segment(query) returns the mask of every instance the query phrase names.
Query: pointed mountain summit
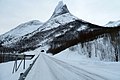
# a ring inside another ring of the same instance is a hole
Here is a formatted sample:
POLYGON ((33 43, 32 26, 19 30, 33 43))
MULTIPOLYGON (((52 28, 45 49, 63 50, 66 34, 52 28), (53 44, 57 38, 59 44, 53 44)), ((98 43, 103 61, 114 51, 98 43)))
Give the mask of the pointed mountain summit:
POLYGON ((66 13, 69 13, 69 11, 66 5, 66 4, 63 3, 63 1, 60 1, 55 9, 53 14, 52 17, 52 18, 66 13))
POLYGON ((39 28, 38 31, 35 32, 43 31, 52 29, 58 27, 58 26, 66 24, 76 20, 80 20, 79 19, 70 13, 66 5, 66 4, 63 3, 63 1, 60 1, 56 7, 51 17, 49 18, 51 19, 47 19, 49 20, 45 22, 42 26, 42 27, 39 28))

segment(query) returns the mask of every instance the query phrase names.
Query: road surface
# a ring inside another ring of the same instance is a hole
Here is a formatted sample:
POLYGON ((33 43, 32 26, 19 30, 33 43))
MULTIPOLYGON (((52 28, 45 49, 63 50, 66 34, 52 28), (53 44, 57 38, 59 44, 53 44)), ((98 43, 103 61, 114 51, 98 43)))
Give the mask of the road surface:
POLYGON ((48 55, 41 53, 38 59, 35 64, 32 68, 25 80, 110 80, 108 79, 103 76, 93 73, 90 72, 81 68, 75 66, 63 61, 57 59, 53 57, 48 56, 48 55))

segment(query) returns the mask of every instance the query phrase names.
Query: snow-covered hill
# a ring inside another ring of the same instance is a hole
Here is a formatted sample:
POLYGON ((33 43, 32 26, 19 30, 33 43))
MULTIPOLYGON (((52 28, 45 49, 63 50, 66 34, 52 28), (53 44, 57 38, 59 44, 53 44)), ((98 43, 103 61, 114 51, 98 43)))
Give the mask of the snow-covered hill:
POLYGON ((4 34, 0 36, 0 40, 4 43, 14 40, 17 38, 18 38, 32 32, 40 27, 43 23, 41 23, 41 22, 37 20, 32 20, 34 21, 30 21, 19 25, 15 28, 4 34))
POLYGON ((116 21, 111 21, 109 22, 104 26, 109 27, 115 27, 120 26, 120 20, 116 21))

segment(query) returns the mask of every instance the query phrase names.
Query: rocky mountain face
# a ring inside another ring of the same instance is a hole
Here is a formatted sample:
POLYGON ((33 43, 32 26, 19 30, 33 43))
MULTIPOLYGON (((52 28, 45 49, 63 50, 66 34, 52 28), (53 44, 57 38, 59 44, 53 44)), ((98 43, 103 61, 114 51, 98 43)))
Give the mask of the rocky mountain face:
POLYGON ((120 61, 120 39, 119 35, 120 35, 119 33, 118 35, 119 31, 118 32, 114 32, 114 31, 110 33, 106 33, 97 37, 97 38, 91 41, 87 41, 83 43, 80 43, 74 46, 70 47, 71 50, 71 47, 73 51, 76 50, 77 50, 79 54, 84 55, 85 55, 90 58, 94 58, 94 59, 96 58, 100 60, 109 61, 120 61))
MULTIPOLYGON (((15 34, 14 29, 5 34, 0 36, 0 41, 1 39, 0 46, 0 51, 4 53, 10 52, 13 53, 13 52, 20 53, 31 50, 33 50, 41 46, 50 46, 46 49, 47 51, 47 53, 57 54, 58 53, 68 48, 69 48, 74 51, 74 50, 78 50, 78 52, 82 55, 86 55, 90 58, 93 57, 101 59, 99 60, 112 61, 120 61, 120 36, 119 38, 120 32, 119 33, 120 28, 119 25, 115 27, 105 27, 96 25, 79 19, 71 14, 67 8, 67 6, 60 1, 55 10, 53 14, 49 20, 44 23, 40 23, 34 24, 34 22, 29 24, 27 24, 27 26, 33 25, 35 26, 37 25, 38 27, 32 31, 30 31, 31 32, 24 31, 27 32, 25 34, 18 36, 14 38, 14 36, 13 37, 5 37, 5 35, 8 35, 12 33, 13 31, 13 35, 15 34)), ((26 29, 26 25, 24 25, 23 24, 24 30, 28 30, 29 31, 29 29, 30 28, 26 29)), ((17 32, 21 30, 22 29, 18 29, 20 27, 17 27, 17 30, 15 29, 17 32)), ((22 31, 21 33, 23 33, 22 31)))

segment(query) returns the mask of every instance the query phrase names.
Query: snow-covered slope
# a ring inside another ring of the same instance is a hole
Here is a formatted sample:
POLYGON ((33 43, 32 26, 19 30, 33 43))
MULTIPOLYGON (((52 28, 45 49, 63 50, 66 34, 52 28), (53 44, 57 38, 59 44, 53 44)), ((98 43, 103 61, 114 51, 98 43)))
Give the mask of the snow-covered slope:
POLYGON ((104 26, 109 27, 115 27, 120 26, 120 20, 116 21, 111 21, 109 22, 104 26))
MULTIPOLYGON (((44 31, 52 29, 57 27, 61 25, 64 25, 70 22, 77 20, 78 18, 69 13, 67 13, 54 17, 50 18, 44 25, 43 23, 43 30, 41 31, 44 31)), ((39 31, 40 31, 40 30, 39 29, 39 31)))
MULTIPOLYGON (((103 61, 116 61, 116 57, 115 54, 116 56, 115 47, 110 41, 111 41, 108 36, 108 38, 106 37, 107 38, 102 37, 103 38, 98 38, 92 41, 87 42, 82 44, 80 43, 76 45, 69 48, 70 50, 74 52, 76 51, 79 53, 77 54, 84 55, 89 58, 95 59, 103 61)), ((120 54, 117 55, 120 57, 120 55, 120 54)), ((119 57, 119 61, 120 61, 120 58, 119 57)))
POLYGON ((15 28, 4 34, 0 36, 0 40, 4 42, 8 41, 7 42, 9 41, 20 37, 32 32, 40 27, 43 23, 41 23, 41 22, 37 20, 32 20, 34 21, 31 21, 21 24, 15 28))

